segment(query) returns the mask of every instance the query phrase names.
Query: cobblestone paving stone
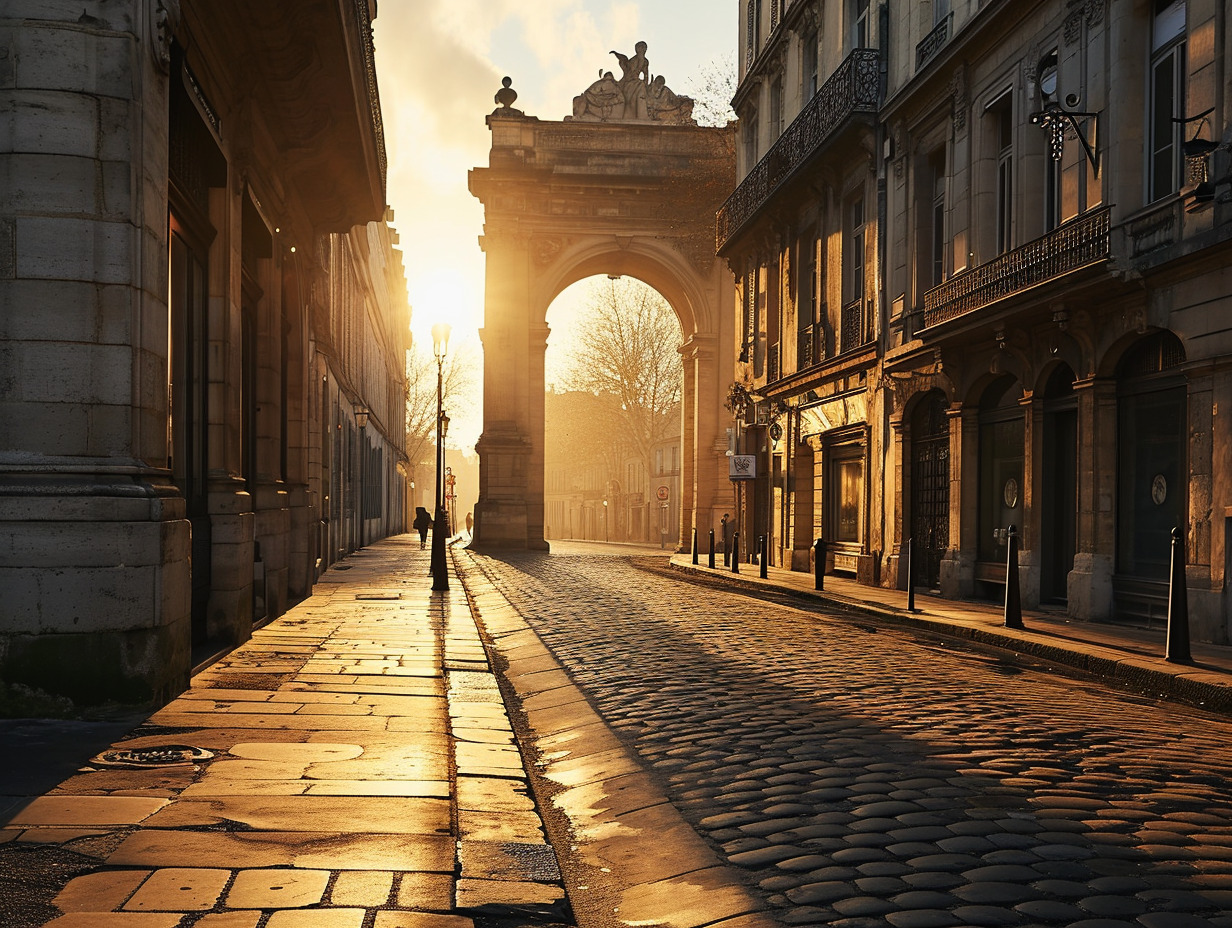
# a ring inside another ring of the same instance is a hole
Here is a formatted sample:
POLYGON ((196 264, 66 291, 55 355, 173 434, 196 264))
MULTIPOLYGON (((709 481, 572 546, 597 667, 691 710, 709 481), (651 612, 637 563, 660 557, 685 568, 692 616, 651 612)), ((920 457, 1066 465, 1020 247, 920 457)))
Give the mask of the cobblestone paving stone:
POLYGON ((1191 711, 1127 698, 1106 687, 1044 674, 890 631, 719 592, 648 573, 619 558, 516 555, 477 561, 543 638, 607 721, 660 777, 685 817, 756 885, 783 924, 920 928, 955 926, 1071 925, 1080 928, 1232 926, 1232 723, 1191 711))

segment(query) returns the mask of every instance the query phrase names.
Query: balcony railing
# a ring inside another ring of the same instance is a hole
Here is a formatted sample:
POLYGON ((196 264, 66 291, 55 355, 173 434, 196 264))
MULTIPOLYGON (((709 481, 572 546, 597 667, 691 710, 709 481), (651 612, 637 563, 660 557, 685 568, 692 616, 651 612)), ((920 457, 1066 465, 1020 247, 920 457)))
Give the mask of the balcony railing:
POLYGON ((976 267, 929 290, 924 295, 924 328, 939 324, 1075 270, 1107 259, 1110 250, 1109 207, 1104 207, 1066 223, 1048 234, 976 267))
POLYGON ((797 370, 804 370, 825 359, 825 330, 819 323, 803 327, 798 331, 797 370))
POLYGON ((721 250, 732 236, 758 211, 783 183, 825 143, 848 117, 860 113, 875 114, 879 106, 880 88, 879 53, 877 49, 855 49, 835 71, 741 183, 720 209, 716 217, 716 249, 721 250))
POLYGON ((916 69, 918 70, 942 48, 949 39, 950 35, 950 29, 953 15, 951 12, 939 22, 916 46, 916 69))

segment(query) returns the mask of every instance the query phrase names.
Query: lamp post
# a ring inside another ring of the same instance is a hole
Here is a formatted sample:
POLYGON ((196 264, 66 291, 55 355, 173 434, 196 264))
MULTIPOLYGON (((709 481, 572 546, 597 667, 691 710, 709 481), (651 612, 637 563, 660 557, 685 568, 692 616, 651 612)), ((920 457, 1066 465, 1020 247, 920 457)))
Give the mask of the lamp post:
POLYGON ((431 573, 433 577, 432 591, 449 591, 449 584, 446 565, 444 500, 443 495, 443 443, 447 420, 442 409, 443 391, 443 361, 446 355, 451 326, 446 323, 438 323, 432 327, 431 333, 433 341, 434 354, 438 368, 437 398, 436 489, 434 503, 435 507, 431 559, 431 573))
POLYGON ((608 525, 608 509, 609 501, 604 498, 603 503, 604 511, 603 509, 605 533, 605 543, 610 542, 610 533, 608 525))

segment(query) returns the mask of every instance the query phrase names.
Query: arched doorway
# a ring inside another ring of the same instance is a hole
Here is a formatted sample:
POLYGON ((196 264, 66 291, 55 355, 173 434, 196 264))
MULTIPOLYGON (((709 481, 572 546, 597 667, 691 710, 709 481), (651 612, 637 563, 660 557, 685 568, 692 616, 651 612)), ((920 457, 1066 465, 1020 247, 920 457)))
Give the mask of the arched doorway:
POLYGON ((548 336, 546 312, 553 299, 572 282, 598 274, 634 276, 657 290, 676 311, 683 334, 681 510, 675 541, 682 544, 694 527, 703 535, 730 506, 731 490, 726 471, 726 446, 720 415, 727 381, 719 374, 734 367, 733 279, 725 264, 715 259, 714 215, 734 185, 734 144, 731 130, 648 123, 544 122, 506 106, 487 118, 492 134, 491 166, 471 171, 470 191, 484 203, 486 272, 484 344, 484 428, 478 444, 481 476, 473 545, 481 549, 546 548, 544 517, 544 354, 548 336))
POLYGON ((1077 538, 1077 398, 1074 392, 1074 374, 1068 364, 1061 363, 1054 369, 1045 386, 1043 400, 1043 481, 1040 494, 1042 504, 1040 554, 1041 558, 1040 597, 1042 602, 1066 602, 1068 598, 1068 574, 1073 567, 1077 538))
POLYGON ((950 492, 950 472, 948 399, 942 390, 932 390, 919 400, 910 418, 911 469, 910 474, 911 499, 912 583, 931 589, 939 589, 941 561, 949 544, 950 492))
POLYGON ((1117 367, 1117 498, 1116 565, 1114 579, 1115 617, 1132 620, 1154 620, 1166 615, 1166 590, 1171 549, 1171 529, 1185 526, 1187 506, 1187 407, 1186 382, 1181 368, 1186 354, 1178 337, 1165 330, 1148 335, 1128 350, 1117 367))

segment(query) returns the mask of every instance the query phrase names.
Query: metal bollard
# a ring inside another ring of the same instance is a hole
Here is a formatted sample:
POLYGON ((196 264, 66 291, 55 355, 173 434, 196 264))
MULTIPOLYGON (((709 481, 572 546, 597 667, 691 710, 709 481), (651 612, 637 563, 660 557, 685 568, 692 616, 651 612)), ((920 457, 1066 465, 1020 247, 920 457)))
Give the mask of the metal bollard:
POLYGON ((709 543, 708 566, 712 571, 715 567, 715 548, 714 529, 709 529, 709 543))
POLYGON ((907 611, 914 613, 916 611, 915 602, 913 562, 913 538, 909 538, 906 543, 907 551, 906 563, 907 591, 907 611))
POLYGON ((759 536, 759 575, 761 579, 767 579, 768 575, 768 536, 764 534, 759 536))
POLYGON ((826 544, 823 538, 818 538, 814 545, 815 571, 815 589, 821 591, 824 587, 824 578, 826 554, 826 544))
POLYGON ((731 558, 730 537, 725 529, 724 531, 723 546, 723 563, 724 567, 729 567, 731 558))
POLYGON ((697 537, 697 530, 694 526, 692 530, 691 550, 692 564, 696 567, 699 563, 699 553, 697 537))
POLYGON ((1165 660, 1172 663, 1192 664, 1189 635, 1184 537, 1181 529, 1177 527, 1171 532, 1171 564, 1169 585, 1165 660))
POLYGON ((1017 532, 1015 525, 1009 525, 1007 531, 1008 548, 1007 559, 1006 584, 1004 611, 1004 627, 1018 629, 1024 629, 1021 611, 1021 598, 1019 577, 1017 532))
POLYGON ((734 532, 732 538, 732 546, 731 571, 734 575, 739 573, 739 532, 734 532))

